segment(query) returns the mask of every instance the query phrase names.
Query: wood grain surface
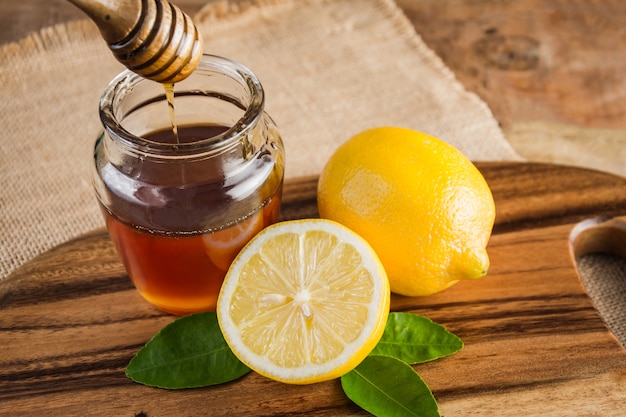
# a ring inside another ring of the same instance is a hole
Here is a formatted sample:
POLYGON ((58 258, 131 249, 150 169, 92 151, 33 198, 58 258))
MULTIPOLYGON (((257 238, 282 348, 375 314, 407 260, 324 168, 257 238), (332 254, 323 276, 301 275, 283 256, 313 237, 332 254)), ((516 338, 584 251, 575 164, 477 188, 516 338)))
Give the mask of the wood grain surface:
POLYGON ((478 0, 397 0, 424 40, 442 59, 469 91, 475 92, 489 105, 509 141, 518 152, 529 160, 590 167, 626 176, 626 77, 621 76, 626 70, 626 32, 623 25, 626 20, 626 3, 620 0, 528 0, 506 1, 478 0))
MULTIPOLYGON (((570 252, 569 239, 574 226, 587 218, 622 216, 626 209, 626 179, 594 171, 543 164, 501 163, 478 163, 493 191, 497 210, 496 226, 488 248, 492 264, 488 277, 475 282, 462 282, 439 294, 422 298, 392 296, 392 310, 418 312, 444 325, 463 339, 466 346, 454 356, 414 367, 432 389, 444 416, 623 416, 626 402, 626 352, 604 326, 580 282, 570 252)), ((127 362, 159 329, 174 319, 145 303, 132 286, 105 231, 98 230, 59 247, 31 261, 0 284, 0 415, 107 416, 184 416, 367 415, 343 396, 338 380, 307 386, 292 386, 274 382, 252 373, 237 381, 217 387, 172 391, 150 388, 132 382, 123 375, 127 362)), ((317 213, 315 202, 316 178, 304 178, 286 183, 282 219, 314 217, 317 213)), ((623 219, 608 223, 623 227, 623 219)))

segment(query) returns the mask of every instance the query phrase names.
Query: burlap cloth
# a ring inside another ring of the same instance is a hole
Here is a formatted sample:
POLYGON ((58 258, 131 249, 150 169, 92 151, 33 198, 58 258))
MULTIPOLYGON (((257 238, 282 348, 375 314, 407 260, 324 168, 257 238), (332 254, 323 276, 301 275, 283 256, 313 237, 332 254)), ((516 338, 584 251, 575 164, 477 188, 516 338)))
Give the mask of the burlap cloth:
MULTIPOLYGON (((472 160, 521 160, 504 137, 488 107, 476 96, 466 91, 444 64, 423 42, 401 10, 390 0, 267 0, 241 8, 228 3, 208 4, 194 19, 205 40, 205 51, 244 63, 256 73, 266 89, 266 109, 277 123, 284 138, 287 157, 286 178, 319 173, 324 163, 337 146, 352 135, 367 128, 384 125, 404 126, 432 134, 454 145, 472 160)), ((85 20, 45 29, 16 43, 5 45, 0 50, 0 84, 4 89, 0 107, 0 205, 0 279, 33 257, 65 241, 103 225, 91 185, 92 146, 101 127, 97 110, 98 100, 109 80, 123 68, 114 59, 92 21, 85 20)))

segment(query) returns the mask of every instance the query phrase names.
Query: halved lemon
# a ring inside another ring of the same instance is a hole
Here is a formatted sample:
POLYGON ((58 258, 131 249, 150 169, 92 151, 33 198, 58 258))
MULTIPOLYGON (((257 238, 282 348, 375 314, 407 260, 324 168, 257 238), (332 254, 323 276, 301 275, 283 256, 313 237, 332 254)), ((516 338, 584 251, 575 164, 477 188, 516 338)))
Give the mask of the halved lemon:
POLYGON ((390 290, 386 273, 376 254, 367 242, 348 228, 330 220, 307 219, 283 222, 270 226, 259 233, 244 247, 232 264, 223 283, 217 302, 217 315, 224 338, 236 356, 254 371, 269 378, 286 383, 305 384, 337 378, 356 367, 372 350, 381 338, 389 314, 390 290))

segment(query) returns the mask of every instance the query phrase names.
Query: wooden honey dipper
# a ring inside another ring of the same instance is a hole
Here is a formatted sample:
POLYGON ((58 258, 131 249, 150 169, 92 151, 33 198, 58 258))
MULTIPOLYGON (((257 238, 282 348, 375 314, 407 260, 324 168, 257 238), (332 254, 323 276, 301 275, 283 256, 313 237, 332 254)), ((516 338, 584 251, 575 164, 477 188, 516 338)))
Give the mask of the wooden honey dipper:
POLYGON ((166 0, 68 0, 88 15, 96 24, 115 57, 130 70, 148 79, 162 83, 173 83, 183 80, 196 69, 203 53, 202 40, 190 17, 166 0))

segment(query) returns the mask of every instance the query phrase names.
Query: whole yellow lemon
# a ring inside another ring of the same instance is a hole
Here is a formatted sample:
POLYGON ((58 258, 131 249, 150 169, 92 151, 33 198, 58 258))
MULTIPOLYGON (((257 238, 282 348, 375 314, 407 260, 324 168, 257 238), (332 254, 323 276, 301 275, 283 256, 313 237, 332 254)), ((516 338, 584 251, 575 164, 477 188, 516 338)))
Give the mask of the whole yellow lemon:
POLYGON ((351 138, 337 149, 324 167, 319 179, 317 194, 320 217, 336 221, 351 229, 368 241, 379 257, 388 275, 392 292, 410 296, 423 296, 442 291, 462 279, 476 279, 485 276, 490 265, 486 248, 495 220, 495 206, 491 190, 480 172, 459 150, 439 139, 413 130, 396 127, 381 127, 364 131, 351 138))

